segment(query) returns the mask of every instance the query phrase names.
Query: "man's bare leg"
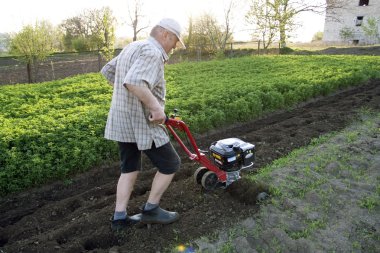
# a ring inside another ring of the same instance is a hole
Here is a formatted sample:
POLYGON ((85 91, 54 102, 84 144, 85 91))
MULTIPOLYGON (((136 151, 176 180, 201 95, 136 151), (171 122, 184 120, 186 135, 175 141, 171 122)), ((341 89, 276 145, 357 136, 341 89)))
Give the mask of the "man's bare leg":
POLYGON ((125 173, 121 173, 120 177, 119 178, 117 186, 116 201, 115 212, 125 212, 136 180, 136 179, 139 172, 137 171, 133 171, 135 172, 125 173))
POLYGON ((127 215, 127 207, 138 173, 138 171, 128 173, 122 173, 119 178, 117 186, 116 201, 115 211, 111 225, 111 229, 115 231, 123 230, 132 224, 139 222, 141 218, 141 214, 138 214, 131 217, 127 215))
POLYGON ((167 224, 174 222, 179 219, 179 214, 176 212, 172 212, 164 210, 159 207, 159 203, 163 194, 167 189, 171 182, 174 176, 174 173, 169 175, 164 174, 157 172, 153 181, 151 191, 148 200, 143 209, 141 220, 142 223, 148 224, 148 228, 152 223, 167 224))
POLYGON ((168 175, 157 172, 155 176, 153 181, 151 191, 148 200, 149 203, 154 204, 159 204, 161 198, 163 194, 167 189, 171 182, 175 174, 174 173, 168 175))

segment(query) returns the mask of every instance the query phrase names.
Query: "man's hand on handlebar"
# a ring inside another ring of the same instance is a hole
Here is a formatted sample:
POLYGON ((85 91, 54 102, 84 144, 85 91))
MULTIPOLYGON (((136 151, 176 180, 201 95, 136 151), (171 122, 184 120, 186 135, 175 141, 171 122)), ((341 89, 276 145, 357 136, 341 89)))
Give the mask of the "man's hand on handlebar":
POLYGON ((156 110, 151 110, 150 113, 151 113, 149 117, 149 121, 153 123, 160 124, 164 124, 167 118, 167 117, 163 109, 164 108, 160 108, 156 110))

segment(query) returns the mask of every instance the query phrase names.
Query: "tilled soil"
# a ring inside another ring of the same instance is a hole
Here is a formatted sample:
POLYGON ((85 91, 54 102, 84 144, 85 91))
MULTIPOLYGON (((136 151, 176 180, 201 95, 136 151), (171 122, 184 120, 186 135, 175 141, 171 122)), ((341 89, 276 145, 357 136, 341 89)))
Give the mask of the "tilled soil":
MULTIPOLYGON (((242 172, 243 179, 232 184, 227 190, 219 189, 209 192, 204 191, 200 186, 194 183, 193 173, 199 165, 191 161, 181 152, 183 164, 162 200, 161 207, 179 212, 181 216, 179 221, 170 225, 153 225, 150 230, 143 226, 134 226, 124 233, 113 233, 110 228, 110 219, 113 213, 116 185, 119 172, 118 164, 99 167, 65 182, 58 182, 36 189, 30 190, 0 199, 0 242, 1 252, 163 252, 174 246, 202 236, 209 236, 218 231, 222 230, 255 213, 260 208, 255 201, 257 193, 265 190, 265 186, 246 184, 243 174, 252 172, 242 172)), ((308 144, 311 139, 326 133, 343 129, 355 116, 361 108, 371 108, 378 111, 380 107, 380 80, 373 80, 367 83, 345 91, 304 104, 292 110, 274 113, 262 119, 216 131, 196 138, 199 148, 207 149, 211 142, 230 137, 236 137, 256 145, 256 159, 255 170, 288 153, 292 150, 308 144)), ((129 215, 139 212, 139 207, 146 201, 155 171, 145 158, 141 172, 128 208, 129 215)))

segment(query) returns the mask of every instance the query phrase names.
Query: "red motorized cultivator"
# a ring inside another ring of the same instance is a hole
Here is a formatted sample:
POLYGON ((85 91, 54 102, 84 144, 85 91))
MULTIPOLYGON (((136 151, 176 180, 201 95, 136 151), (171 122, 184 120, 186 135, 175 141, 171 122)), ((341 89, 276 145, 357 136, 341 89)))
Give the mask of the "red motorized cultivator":
POLYGON ((196 183, 201 184, 206 190, 210 190, 219 187, 225 188, 235 181, 241 178, 240 175, 240 170, 249 168, 253 166, 255 158, 255 145, 243 141, 237 138, 228 138, 213 142, 207 151, 200 150, 197 145, 193 136, 188 127, 176 114, 176 109, 175 114, 170 116, 166 121, 165 124, 167 128, 190 159, 199 162, 202 166, 195 171, 194 176, 196 183), (184 132, 189 141, 192 151, 185 145, 181 138, 177 133, 176 130, 184 132))

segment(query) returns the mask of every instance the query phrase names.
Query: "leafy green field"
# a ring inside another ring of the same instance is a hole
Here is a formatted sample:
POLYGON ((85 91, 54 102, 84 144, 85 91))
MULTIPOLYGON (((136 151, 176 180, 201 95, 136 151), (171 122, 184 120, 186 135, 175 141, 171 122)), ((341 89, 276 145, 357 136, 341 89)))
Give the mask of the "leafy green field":
MULTIPOLYGON (((88 74, 61 80, 36 84, 24 84, 0 87, 0 195, 45 183, 50 180, 66 178, 72 174, 86 170, 97 164, 117 157, 118 153, 115 143, 103 139, 103 133, 112 93, 112 89, 100 74, 88 74)), ((272 111, 289 107, 317 96, 329 94, 337 89, 359 84, 367 79, 380 77, 380 57, 353 56, 265 56, 263 57, 249 57, 217 61, 175 64, 166 66, 167 94, 167 105, 166 110, 168 114, 175 108, 180 109, 180 114, 194 132, 199 133, 234 122, 251 120, 272 111)))

